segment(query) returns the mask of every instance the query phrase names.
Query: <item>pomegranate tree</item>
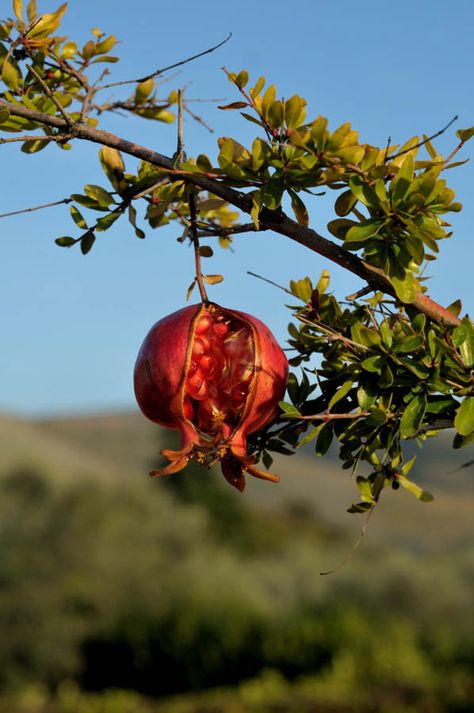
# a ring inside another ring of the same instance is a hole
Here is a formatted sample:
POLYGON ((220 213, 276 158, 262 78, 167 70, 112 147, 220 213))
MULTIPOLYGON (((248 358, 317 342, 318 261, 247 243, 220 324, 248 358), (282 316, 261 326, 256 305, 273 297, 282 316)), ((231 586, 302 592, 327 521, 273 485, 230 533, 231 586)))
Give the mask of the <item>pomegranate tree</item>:
POLYGON ((258 469, 247 452, 246 434, 257 432, 278 414, 278 403, 284 395, 288 368, 287 359, 270 331, 261 321, 245 313, 220 307, 213 303, 203 303, 184 308, 162 319, 151 328, 140 350, 135 367, 135 393, 140 408, 147 417, 158 424, 179 430, 181 434, 181 449, 176 451, 164 449, 160 452, 170 461, 164 468, 152 471, 151 475, 165 475, 181 471, 191 459, 208 467, 220 460, 223 473, 228 482, 241 491, 245 488, 245 472, 257 477, 276 482, 279 476, 258 469))

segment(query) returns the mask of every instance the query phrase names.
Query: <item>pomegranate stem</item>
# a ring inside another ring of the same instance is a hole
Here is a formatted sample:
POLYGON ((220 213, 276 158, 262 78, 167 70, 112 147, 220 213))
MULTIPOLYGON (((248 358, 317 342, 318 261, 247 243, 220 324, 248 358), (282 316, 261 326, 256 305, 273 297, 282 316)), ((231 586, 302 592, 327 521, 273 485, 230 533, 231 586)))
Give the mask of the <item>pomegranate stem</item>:
POLYGON ((195 261, 196 281, 198 286, 202 302, 207 305, 209 302, 203 279, 201 268, 201 258, 199 240, 197 231, 196 212, 195 194, 190 190, 188 194, 188 198, 190 213, 191 233, 193 245, 194 247, 195 261))

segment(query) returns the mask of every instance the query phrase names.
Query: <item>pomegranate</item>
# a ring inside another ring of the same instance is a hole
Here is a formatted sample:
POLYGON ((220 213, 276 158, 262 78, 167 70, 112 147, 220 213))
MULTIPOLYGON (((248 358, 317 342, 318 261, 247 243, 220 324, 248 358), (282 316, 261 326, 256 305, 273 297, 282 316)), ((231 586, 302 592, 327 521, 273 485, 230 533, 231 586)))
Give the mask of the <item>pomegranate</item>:
POLYGON ((170 461, 167 466, 151 472, 151 476, 171 474, 182 470, 191 459, 209 467, 219 460, 225 480, 242 492, 245 486, 245 473, 277 483, 278 476, 257 468, 247 452, 246 434, 256 432, 273 419, 278 412, 278 403, 285 391, 288 367, 287 359, 268 328, 256 318, 245 313, 223 308, 213 303, 186 307, 160 320, 151 328, 138 354, 134 377, 136 400, 145 416, 160 425, 179 430, 181 434, 181 448, 177 451, 164 449, 160 453, 170 461))

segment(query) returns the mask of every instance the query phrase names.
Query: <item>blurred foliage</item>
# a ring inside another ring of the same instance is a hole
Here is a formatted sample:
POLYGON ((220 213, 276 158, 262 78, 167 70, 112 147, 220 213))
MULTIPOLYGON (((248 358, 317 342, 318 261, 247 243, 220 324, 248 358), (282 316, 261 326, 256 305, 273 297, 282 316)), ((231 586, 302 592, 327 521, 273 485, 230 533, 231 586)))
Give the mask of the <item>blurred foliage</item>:
POLYGON ((454 554, 424 556, 422 567, 416 554, 397 555, 372 545, 365 560, 330 577, 321 577, 314 564, 331 557, 335 562, 348 547, 346 539, 308 518, 301 522, 299 515, 250 512, 241 505, 231 507, 225 485, 204 470, 161 482, 98 483, 90 481, 56 482, 32 467, 12 471, 0 480, 0 713, 116 713, 164 711, 311 711, 316 704, 321 711, 467 711, 473 693, 474 629, 470 615, 474 580, 474 551, 466 546, 454 554))

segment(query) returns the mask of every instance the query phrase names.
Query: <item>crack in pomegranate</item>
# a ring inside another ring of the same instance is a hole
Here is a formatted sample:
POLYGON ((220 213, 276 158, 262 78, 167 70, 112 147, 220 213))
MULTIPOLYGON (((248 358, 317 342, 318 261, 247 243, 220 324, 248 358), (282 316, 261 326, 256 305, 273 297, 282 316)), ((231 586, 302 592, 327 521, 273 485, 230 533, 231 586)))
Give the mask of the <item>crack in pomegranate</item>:
POLYGON ((184 415, 204 434, 211 436, 222 434, 223 438, 228 437, 240 420, 249 392, 250 385, 253 377, 255 352, 251 330, 237 319, 229 319, 216 310, 205 309, 200 315, 195 325, 191 354, 191 360, 187 373, 183 406, 184 415))

